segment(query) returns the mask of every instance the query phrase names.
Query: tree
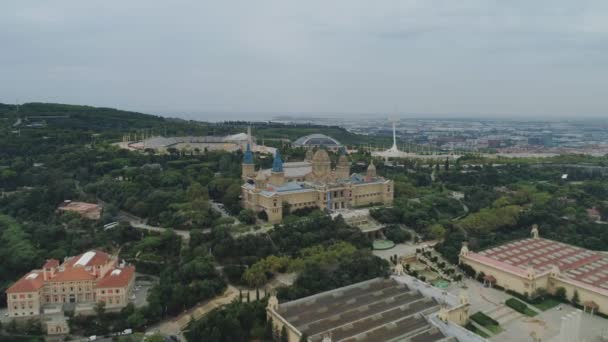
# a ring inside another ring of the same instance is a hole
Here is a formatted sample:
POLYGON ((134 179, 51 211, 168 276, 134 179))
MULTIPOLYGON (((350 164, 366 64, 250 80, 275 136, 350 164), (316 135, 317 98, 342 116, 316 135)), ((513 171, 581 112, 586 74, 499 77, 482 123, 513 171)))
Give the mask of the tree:
POLYGON ((99 301, 95 304, 94 309, 94 310, 99 320, 103 320, 105 315, 105 309, 106 305, 105 301, 99 301))
POLYGON ((567 292, 565 288, 563 287, 558 287, 555 292, 555 296, 558 298, 562 301, 566 301, 567 292))
POLYGON ((534 296, 539 298, 544 299, 547 294, 547 290, 544 288, 537 288, 536 293, 535 292, 534 296))
POLYGON ((135 329, 138 329, 142 327, 146 324, 146 319, 142 311, 141 310, 137 310, 127 317, 127 322, 129 326, 135 329))
POLYGON ((269 317, 266 322, 264 336, 266 340, 272 340, 274 337, 274 326, 272 317, 269 317))
POLYGON ((411 238, 411 234, 397 225, 389 225, 385 227, 385 234, 386 238, 394 242, 395 243, 402 243, 410 240, 411 238))
POLYGON ((289 342, 289 338, 287 330, 285 325, 284 324, 281 330, 280 338, 280 342, 289 342))
POLYGON ((448 158, 446 158, 445 164, 444 169, 445 167, 445 171, 449 171, 450 163, 448 158))
POLYGON ((263 211, 258 212, 257 216, 260 220, 267 221, 268 221, 268 216, 265 210, 261 210, 263 211))
POLYGON ((433 239, 438 240, 442 240, 444 237, 446 233, 446 229, 440 224, 433 224, 429 229, 429 234, 433 239))
POLYGON ((303 333, 299 341, 300 342, 308 342, 308 335, 305 333, 303 333))
POLYGON ((577 290, 575 289, 571 300, 573 304, 578 305, 580 302, 579 294, 577 290))
POLYGON ((25 332, 29 335, 42 335, 43 331, 41 323, 39 319, 28 319, 25 326, 25 332))
POLYGON ((6 327, 6 331, 12 333, 16 333, 18 329, 17 321, 14 319, 12 319, 8 324, 6 327))
POLYGON ((239 215, 237 217, 239 221, 245 224, 254 224, 256 220, 256 216, 255 211, 254 211, 250 209, 245 209, 240 211, 239 215))
POLYGON ((159 333, 157 333, 151 336, 148 336, 146 339, 147 342, 164 342, 165 340, 163 336, 159 333))

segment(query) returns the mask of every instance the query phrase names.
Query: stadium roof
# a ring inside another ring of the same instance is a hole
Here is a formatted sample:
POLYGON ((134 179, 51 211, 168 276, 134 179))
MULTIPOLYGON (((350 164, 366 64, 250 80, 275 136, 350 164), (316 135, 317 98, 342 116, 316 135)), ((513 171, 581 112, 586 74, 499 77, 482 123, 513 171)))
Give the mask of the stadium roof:
POLYGON ((337 147, 341 146, 340 142, 330 137, 323 134, 313 134, 298 138, 293 144, 297 146, 301 146, 312 147, 318 146, 337 147))

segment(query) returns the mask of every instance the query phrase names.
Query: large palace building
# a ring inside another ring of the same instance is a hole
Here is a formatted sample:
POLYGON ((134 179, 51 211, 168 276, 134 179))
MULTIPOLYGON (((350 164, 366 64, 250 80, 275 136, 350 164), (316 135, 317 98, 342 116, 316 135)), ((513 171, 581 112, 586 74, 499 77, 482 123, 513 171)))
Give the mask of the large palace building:
POLYGON ((276 152, 271 169, 255 171, 252 151, 247 146, 242 166, 242 177, 245 183, 242 187, 242 199, 243 207, 258 212, 265 212, 270 223, 278 223, 282 222, 283 203, 288 203, 291 211, 304 208, 325 208, 333 210, 359 207, 377 203, 388 204, 393 203, 393 181, 377 176, 373 161, 369 166, 365 175, 350 173, 350 162, 343 148, 336 166, 332 171, 329 155, 325 149, 319 149, 313 154, 312 150, 308 150, 305 161, 297 162, 283 162, 279 151, 276 152))
POLYGON ((465 242, 460 253, 460 262, 470 266, 478 273, 483 272, 484 282, 490 286, 497 285, 524 295, 533 296, 541 291, 545 290, 554 295, 559 288, 565 289, 567 298, 572 299, 577 292, 579 303, 586 311, 608 313, 608 255, 606 254, 539 237, 538 226, 533 226, 531 238, 516 241, 476 253, 471 252, 465 242))
POLYGON ((108 309, 125 307, 129 302, 135 278, 135 270, 134 266, 118 265, 118 257, 109 255, 103 252, 92 250, 78 256, 66 258, 62 264, 57 259, 50 259, 38 270, 33 270, 25 275, 6 290, 9 317, 28 317, 40 315, 45 304, 81 303, 94 303, 104 301, 108 309))

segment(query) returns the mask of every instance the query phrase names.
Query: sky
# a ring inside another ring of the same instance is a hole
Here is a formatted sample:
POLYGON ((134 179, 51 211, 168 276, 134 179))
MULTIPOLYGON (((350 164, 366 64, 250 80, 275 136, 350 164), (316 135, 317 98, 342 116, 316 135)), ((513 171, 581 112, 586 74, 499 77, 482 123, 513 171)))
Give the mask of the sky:
POLYGON ((184 115, 239 115, 246 119, 259 114, 329 113, 345 116, 364 113, 380 115, 515 117, 608 117, 608 1, 604 0, 393 0, 372 1, 348 0, 245 0, 241 1, 173 0, 1 0, 0 5, 0 103, 52 102, 106 106, 161 114, 184 115))

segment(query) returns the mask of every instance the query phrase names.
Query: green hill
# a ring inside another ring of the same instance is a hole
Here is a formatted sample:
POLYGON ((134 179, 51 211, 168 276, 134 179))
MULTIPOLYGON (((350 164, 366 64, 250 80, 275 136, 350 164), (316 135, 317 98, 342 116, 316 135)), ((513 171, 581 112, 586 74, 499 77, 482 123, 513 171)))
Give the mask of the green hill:
POLYGON ((42 125, 67 129, 101 130, 110 129, 116 129, 121 130, 139 128, 147 128, 160 127, 165 123, 167 119, 157 116, 108 108, 87 106, 45 103, 26 103, 19 106, 13 105, 0 104, 0 116, 7 118, 15 118, 20 117, 23 121, 23 126, 32 125, 42 125))

